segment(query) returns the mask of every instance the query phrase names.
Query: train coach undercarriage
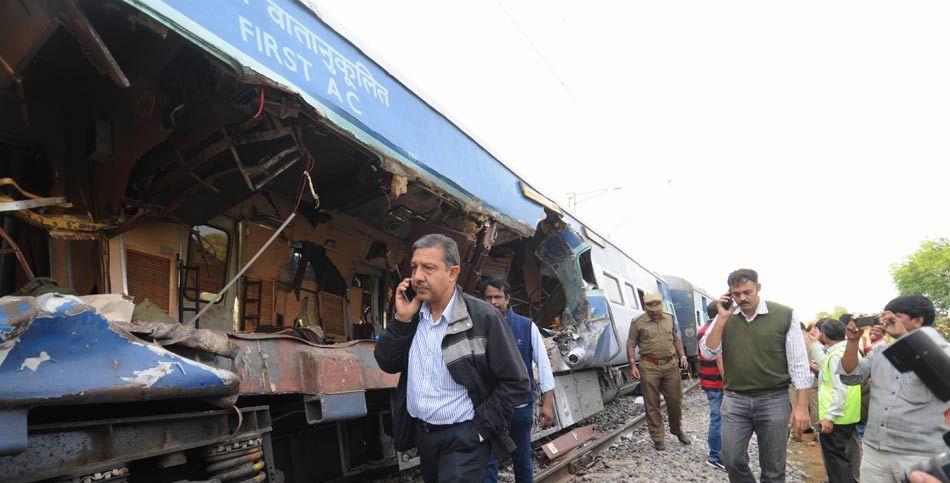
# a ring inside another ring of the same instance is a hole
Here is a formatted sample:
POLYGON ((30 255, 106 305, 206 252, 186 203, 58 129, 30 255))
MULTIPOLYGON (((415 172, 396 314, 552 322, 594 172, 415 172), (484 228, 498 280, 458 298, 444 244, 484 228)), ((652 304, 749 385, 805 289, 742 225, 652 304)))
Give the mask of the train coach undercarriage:
POLYGON ((0 3, 0 174, 1 246, 0 301, 0 471, 5 480, 144 481, 306 481, 342 478, 411 461, 391 448, 388 398, 397 376, 380 372, 373 358, 374 336, 382 331, 391 312, 392 288, 407 271, 406 248, 423 233, 440 232, 457 240, 464 262, 459 286, 471 293, 485 276, 502 276, 513 282, 513 306, 549 331, 549 352, 559 379, 557 398, 559 426, 567 426, 592 413, 629 382, 618 370, 602 366, 622 347, 591 275, 584 240, 553 212, 535 227, 503 222, 489 207, 461 199, 451 181, 406 167, 339 128, 295 94, 263 77, 243 74, 146 15, 119 1, 28 0, 0 3))

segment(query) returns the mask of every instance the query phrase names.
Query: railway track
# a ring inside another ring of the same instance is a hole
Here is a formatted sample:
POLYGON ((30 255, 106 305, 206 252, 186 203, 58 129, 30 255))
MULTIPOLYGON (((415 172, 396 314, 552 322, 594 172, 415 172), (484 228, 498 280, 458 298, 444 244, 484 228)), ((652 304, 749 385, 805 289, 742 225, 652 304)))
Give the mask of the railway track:
MULTIPOLYGON (((573 452, 535 475, 535 482, 560 482, 568 480, 581 470, 585 469, 595 462, 600 452, 609 447, 622 436, 646 421, 646 414, 642 413, 606 435, 590 442, 578 448, 573 452)), ((693 383, 683 390, 684 395, 699 386, 699 380, 693 383)), ((661 408, 665 408, 665 399, 661 404, 661 408)))

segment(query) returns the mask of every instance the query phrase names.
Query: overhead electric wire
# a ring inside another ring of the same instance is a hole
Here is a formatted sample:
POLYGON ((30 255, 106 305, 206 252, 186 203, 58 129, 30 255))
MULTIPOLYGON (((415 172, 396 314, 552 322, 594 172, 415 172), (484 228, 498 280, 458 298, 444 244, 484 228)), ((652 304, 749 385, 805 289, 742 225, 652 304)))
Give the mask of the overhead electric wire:
POLYGON ((515 19, 505 7, 500 0, 496 0, 496 1, 500 8, 506 15, 520 33, 525 39, 534 51, 562 86, 569 96, 577 103, 577 98, 564 81, 558 74, 551 64, 541 52, 515 19))

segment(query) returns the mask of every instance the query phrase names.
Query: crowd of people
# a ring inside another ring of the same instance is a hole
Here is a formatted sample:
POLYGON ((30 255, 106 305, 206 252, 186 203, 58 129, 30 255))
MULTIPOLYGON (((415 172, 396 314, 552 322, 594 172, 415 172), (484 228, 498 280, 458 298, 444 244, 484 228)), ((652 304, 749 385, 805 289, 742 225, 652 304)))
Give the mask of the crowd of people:
POLYGON ((914 373, 901 373, 884 357, 888 337, 895 341, 916 330, 931 331, 941 343, 940 348, 950 356, 950 347, 932 326, 936 315, 933 303, 922 295, 899 296, 886 304, 870 329, 860 329, 851 313, 837 319, 823 318, 810 325, 800 323, 793 309, 759 298, 760 285, 756 271, 741 268, 728 276, 729 292, 707 308, 711 321, 702 329, 700 373, 702 387, 709 394, 710 416, 708 464, 726 469, 730 482, 755 482, 748 463, 748 443, 753 431, 759 443, 760 482, 784 481, 788 435, 799 438, 806 432, 817 433, 829 482, 861 482, 940 481, 922 471, 908 472, 909 467, 926 461, 945 449, 943 437, 950 426, 950 409, 928 389, 914 373))
MULTIPOLYGON (((730 482, 756 482, 749 465, 748 446, 753 433, 757 437, 761 482, 785 482, 788 436, 800 439, 804 433, 817 432, 829 482, 902 482, 909 467, 941 451, 950 420, 950 410, 912 373, 900 374, 882 354, 889 342, 916 330, 933 331, 935 307, 925 296, 901 296, 889 302, 871 329, 860 329, 851 315, 804 325, 792 308, 761 298, 757 272, 740 268, 727 277, 729 292, 706 308, 711 321, 700 331, 700 383, 709 401, 708 465, 726 472, 730 482)), ((374 354, 382 371, 401 374, 392 399, 393 442, 397 450, 417 449, 425 482, 497 482, 499 459, 511 455, 516 482, 533 481, 531 437, 536 392, 541 393, 538 424, 544 428, 554 425, 554 378, 538 325, 510 309, 510 285, 503 279, 489 279, 483 286, 480 299, 461 292, 456 284, 461 268, 457 245, 450 237, 432 233, 417 240, 412 247, 411 276, 396 286, 394 317, 377 344, 374 354)), ((660 400, 666 400, 669 431, 683 445, 693 444, 692 438, 681 429, 682 399, 681 371, 689 367, 673 315, 663 311, 663 300, 658 293, 643 296, 645 313, 631 322, 627 345, 631 376, 640 381, 649 432, 656 451, 667 451, 660 400)), ((940 481, 918 470, 905 476, 911 481, 940 481)), ((950 355, 948 343, 940 337, 941 349, 950 355)))

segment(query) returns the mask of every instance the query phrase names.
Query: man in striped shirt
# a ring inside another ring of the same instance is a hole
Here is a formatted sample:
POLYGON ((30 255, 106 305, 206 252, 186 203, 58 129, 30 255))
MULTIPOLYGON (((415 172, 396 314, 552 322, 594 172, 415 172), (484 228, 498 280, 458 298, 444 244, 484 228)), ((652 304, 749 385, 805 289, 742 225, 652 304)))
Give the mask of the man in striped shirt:
MULTIPOLYGON (((726 470, 721 458, 722 441, 721 432, 721 406, 723 395, 722 366, 722 359, 721 354, 711 359, 704 357, 700 350, 699 359, 699 369, 700 385, 707 397, 709 406, 710 418, 707 439, 708 448, 707 465, 722 470, 726 470)), ((718 313, 717 301, 713 301, 707 307, 708 323, 700 329, 697 337, 701 341, 718 313)))
POLYGON ((414 242, 411 258, 412 278, 403 280, 395 289, 395 320, 390 321, 373 352, 380 368, 387 373, 400 373, 399 382, 391 400, 394 447, 401 451, 418 448, 423 478, 428 483, 448 481, 473 483, 482 481, 491 453, 504 456, 516 448, 508 430, 514 407, 529 397, 529 379, 510 328, 495 308, 481 300, 463 293, 456 286, 461 263, 455 240, 439 234, 429 234, 414 242), (415 296, 409 294, 410 285, 415 296))

